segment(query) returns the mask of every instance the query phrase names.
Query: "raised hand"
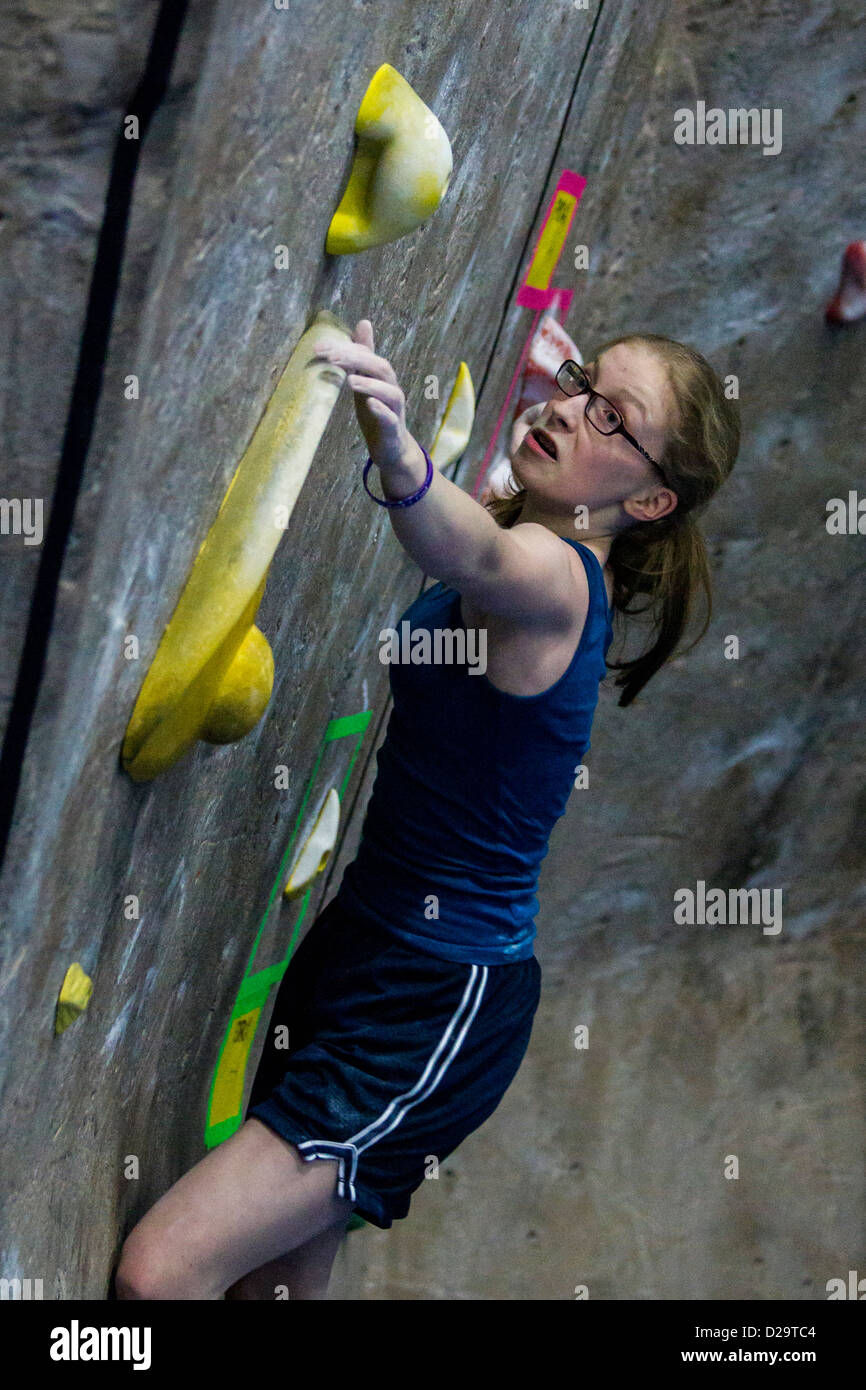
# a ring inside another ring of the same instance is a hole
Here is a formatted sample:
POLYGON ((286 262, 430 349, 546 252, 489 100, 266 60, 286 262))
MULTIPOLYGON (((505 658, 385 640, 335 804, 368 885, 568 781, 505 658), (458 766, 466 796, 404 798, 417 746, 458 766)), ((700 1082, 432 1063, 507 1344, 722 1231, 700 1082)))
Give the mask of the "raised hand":
POLYGON ((348 383, 353 390, 357 419, 371 458, 378 467, 387 469, 423 459, 419 446, 408 431, 405 421, 405 398, 390 362, 375 353, 372 323, 362 318, 354 329, 352 342, 335 345, 313 344, 318 357, 332 362, 346 370, 348 383))

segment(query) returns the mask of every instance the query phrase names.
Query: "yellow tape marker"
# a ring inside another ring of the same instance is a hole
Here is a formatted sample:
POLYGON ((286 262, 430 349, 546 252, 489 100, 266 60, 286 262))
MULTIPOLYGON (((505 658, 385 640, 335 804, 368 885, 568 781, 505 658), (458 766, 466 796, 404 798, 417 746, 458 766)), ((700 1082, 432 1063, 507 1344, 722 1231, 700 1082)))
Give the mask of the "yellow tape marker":
POLYGON ((237 1114, 242 1104, 246 1063, 261 1012, 260 1006, 234 1020, 220 1059, 220 1064, 213 1092, 209 1120, 210 1124, 215 1125, 237 1114))

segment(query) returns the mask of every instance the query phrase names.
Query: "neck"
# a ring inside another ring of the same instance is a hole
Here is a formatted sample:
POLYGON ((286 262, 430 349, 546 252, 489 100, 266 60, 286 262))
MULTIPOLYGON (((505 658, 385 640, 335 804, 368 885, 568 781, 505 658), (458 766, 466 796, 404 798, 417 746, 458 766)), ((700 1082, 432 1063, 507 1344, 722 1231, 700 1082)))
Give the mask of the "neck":
POLYGON ((575 526, 573 515, 563 516, 561 512, 546 509, 527 495, 519 517, 520 522, 531 522, 542 525, 560 537, 578 541, 588 546, 596 555, 602 564, 606 564, 616 533, 615 525, 622 509, 617 505, 602 508, 588 514, 585 525, 575 526))

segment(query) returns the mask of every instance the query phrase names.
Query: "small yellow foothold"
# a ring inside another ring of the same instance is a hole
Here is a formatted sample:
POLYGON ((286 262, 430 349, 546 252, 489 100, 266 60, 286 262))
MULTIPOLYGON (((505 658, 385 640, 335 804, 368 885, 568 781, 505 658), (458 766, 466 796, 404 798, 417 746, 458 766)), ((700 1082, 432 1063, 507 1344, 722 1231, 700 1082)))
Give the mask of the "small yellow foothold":
POLYGON ((374 74, 359 108, 355 128, 358 143, 346 190, 331 222, 326 239, 326 253, 333 255, 352 254, 397 240, 424 222, 438 207, 448 187, 453 166, 450 142, 437 118, 397 70, 385 62, 374 74))
POLYGON ((55 1035, 61 1034, 87 1007, 93 988, 92 980, 85 973, 76 961, 68 968, 61 987, 56 1008, 55 1035))
POLYGON ((466 363, 462 360, 446 407, 444 415, 430 452, 431 462, 440 469, 455 461, 465 450, 470 438, 475 412, 475 392, 470 372, 466 363))
POLYGON ((331 788, 316 821, 295 862, 284 890, 285 897, 291 898, 303 891, 324 868, 337 839, 340 815, 340 801, 336 788, 331 788))

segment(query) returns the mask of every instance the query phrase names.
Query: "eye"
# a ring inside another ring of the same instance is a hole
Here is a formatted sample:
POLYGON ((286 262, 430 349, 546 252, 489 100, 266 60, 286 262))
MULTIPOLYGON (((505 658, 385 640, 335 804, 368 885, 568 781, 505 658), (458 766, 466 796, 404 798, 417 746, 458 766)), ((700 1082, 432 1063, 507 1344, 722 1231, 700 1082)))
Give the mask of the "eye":
MULTIPOLYGON (((625 412, 622 407, 618 407, 614 410, 606 405, 603 408, 606 421, 611 428, 619 424, 627 422, 625 412)), ((595 363, 586 369, 587 375, 592 371, 592 378, 591 383, 594 388, 597 388, 597 372, 595 368, 595 363)))

